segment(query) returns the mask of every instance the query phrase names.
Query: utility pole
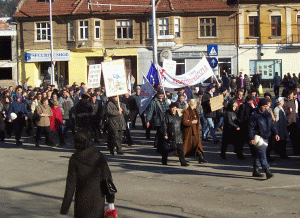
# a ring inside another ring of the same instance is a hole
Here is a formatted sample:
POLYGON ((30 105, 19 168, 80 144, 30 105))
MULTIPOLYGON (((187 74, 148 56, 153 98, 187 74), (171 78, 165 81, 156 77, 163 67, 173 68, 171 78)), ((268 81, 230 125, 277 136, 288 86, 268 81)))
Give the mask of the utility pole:
POLYGON ((49 12, 50 20, 50 42, 51 58, 51 72, 50 76, 51 80, 51 84, 54 85, 55 81, 54 69, 53 58, 53 33, 52 16, 52 0, 49 0, 49 8, 50 14, 49 12))
POLYGON ((152 25, 153 29, 153 60, 154 64, 156 64, 158 59, 157 58, 157 42, 156 25, 156 13, 155 4, 155 0, 151 0, 152 4, 152 15, 153 27, 152 25))

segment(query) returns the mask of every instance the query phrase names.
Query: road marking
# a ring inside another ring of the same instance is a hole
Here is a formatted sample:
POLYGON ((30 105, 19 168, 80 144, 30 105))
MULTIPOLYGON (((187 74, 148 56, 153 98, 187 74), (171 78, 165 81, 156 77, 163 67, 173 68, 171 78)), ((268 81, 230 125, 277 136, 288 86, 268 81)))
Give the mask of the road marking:
POLYGON ((271 187, 256 188, 254 189, 243 189, 247 191, 257 190, 272 189, 282 189, 289 188, 300 187, 300 185, 293 185, 289 186, 285 186, 271 187))

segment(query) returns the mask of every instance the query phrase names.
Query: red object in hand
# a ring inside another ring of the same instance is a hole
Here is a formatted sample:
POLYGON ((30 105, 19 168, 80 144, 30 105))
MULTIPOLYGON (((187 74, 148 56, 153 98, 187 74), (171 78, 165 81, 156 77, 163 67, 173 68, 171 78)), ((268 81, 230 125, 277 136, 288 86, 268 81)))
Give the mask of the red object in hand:
POLYGON ((118 218, 116 209, 112 210, 107 209, 105 213, 105 214, 104 218, 118 218))

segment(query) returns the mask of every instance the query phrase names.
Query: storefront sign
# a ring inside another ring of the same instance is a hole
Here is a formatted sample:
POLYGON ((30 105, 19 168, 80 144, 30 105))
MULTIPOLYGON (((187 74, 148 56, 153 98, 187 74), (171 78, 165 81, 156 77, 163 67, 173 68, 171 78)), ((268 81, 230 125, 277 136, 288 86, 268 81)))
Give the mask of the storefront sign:
POLYGON ((160 47, 172 47, 176 45, 176 43, 174 42, 158 42, 157 46, 160 47))
POLYGON ((192 58, 194 57, 199 58, 203 56, 201 52, 173 52, 172 54, 173 58, 192 58))
MULTIPOLYGON (((24 62, 50 62, 51 60, 51 52, 49 51, 42 51, 40 52, 24 52, 24 62)), ((53 61, 70 61, 70 50, 66 50, 62 51, 54 51, 53 54, 53 61)))

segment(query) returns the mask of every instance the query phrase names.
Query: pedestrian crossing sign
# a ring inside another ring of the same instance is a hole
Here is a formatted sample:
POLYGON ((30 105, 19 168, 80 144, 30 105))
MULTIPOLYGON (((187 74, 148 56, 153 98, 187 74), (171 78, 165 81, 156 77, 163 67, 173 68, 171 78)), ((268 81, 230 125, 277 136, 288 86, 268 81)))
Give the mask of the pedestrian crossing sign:
POLYGON ((211 56, 218 56, 218 45, 208 45, 208 55, 211 56))

